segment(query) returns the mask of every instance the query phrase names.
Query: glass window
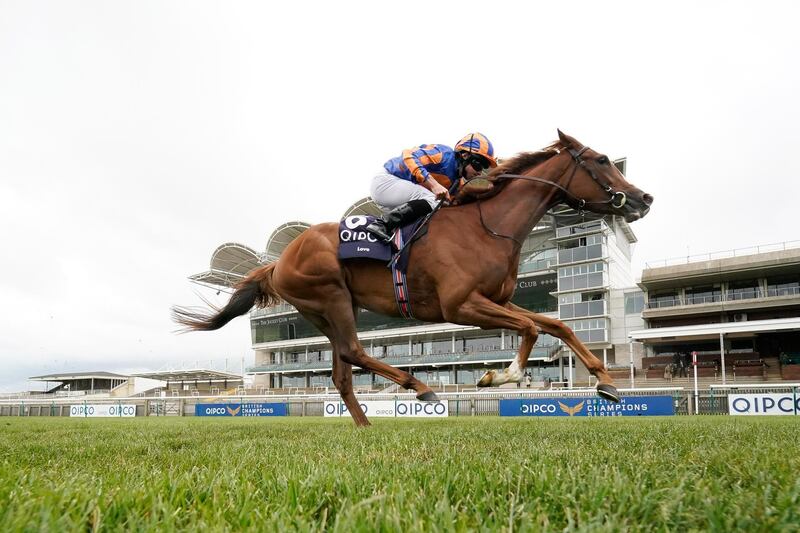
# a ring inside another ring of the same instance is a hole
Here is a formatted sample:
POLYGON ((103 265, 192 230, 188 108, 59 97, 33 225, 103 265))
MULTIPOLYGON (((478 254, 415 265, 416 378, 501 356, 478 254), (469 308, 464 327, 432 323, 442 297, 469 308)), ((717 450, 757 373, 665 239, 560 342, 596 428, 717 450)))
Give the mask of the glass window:
POLYGON ((672 291, 660 293, 649 294, 648 299, 648 308, 657 308, 670 307, 680 305, 682 305, 678 296, 677 292, 672 291))
POLYGON ((388 357, 409 356, 409 345, 407 341, 402 343, 394 344, 386 346, 386 356, 388 357))
POLYGON ((624 296, 625 314, 639 314, 642 312, 644 305, 644 294, 640 291, 635 292, 625 293, 624 296))
POLYGON ((800 294, 800 280, 795 276, 785 276, 783 277, 771 277, 767 278, 768 290, 767 289, 768 296, 781 296, 796 295, 800 294))
POLYGON ((719 285, 714 286, 698 287, 694 287, 686 289, 686 303, 690 305, 717 302, 721 301, 721 289, 719 285))
POLYGON ((549 293, 556 291, 557 283, 556 278, 554 274, 530 277, 518 279, 512 301, 513 303, 530 311, 539 313, 556 311, 558 307, 557 298, 549 293))
POLYGON ((737 281, 728 283, 728 289, 726 297, 729 300, 736 300, 749 299, 761 297, 761 291, 757 280, 749 280, 747 281, 737 281))
POLYGON ((520 266, 518 271, 520 274, 542 270, 550 270, 556 263, 557 250, 554 248, 549 248, 544 250, 533 251, 529 253, 525 252, 521 253, 520 266))
POLYGON ((473 339, 465 339, 465 351, 472 353, 477 352, 482 352, 500 350, 501 344, 501 338, 498 336, 494 337, 488 337, 473 339))
POLYGON ((567 325, 571 327, 578 338, 584 342, 606 342, 606 330, 607 322, 605 318, 600 319, 579 320, 572 322, 567 322, 567 325))

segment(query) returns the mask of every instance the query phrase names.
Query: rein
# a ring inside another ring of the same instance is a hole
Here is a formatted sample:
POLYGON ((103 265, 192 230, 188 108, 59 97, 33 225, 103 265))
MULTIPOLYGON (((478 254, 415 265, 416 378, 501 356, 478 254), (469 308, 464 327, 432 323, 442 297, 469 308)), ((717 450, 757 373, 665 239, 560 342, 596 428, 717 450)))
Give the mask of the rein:
MULTIPOLYGON (((587 167, 581 155, 590 148, 585 146, 581 150, 567 149, 575 163, 565 187, 556 182, 533 176, 527 176, 519 174, 499 174, 496 179, 515 179, 543 183, 554 187, 563 192, 566 197, 566 203, 582 215, 587 205, 602 205, 609 204, 614 208, 618 209, 623 207, 628 199, 623 191, 614 191, 610 185, 602 183, 591 169, 587 167), (605 201, 588 202, 584 199, 575 196, 568 189, 579 167, 585 169, 596 184, 609 195, 609 199, 605 201)), ((495 237, 509 239, 522 247, 522 242, 512 236, 499 234, 488 227, 484 220, 481 207, 481 201, 477 200, 479 215, 482 226, 487 232, 495 237)))

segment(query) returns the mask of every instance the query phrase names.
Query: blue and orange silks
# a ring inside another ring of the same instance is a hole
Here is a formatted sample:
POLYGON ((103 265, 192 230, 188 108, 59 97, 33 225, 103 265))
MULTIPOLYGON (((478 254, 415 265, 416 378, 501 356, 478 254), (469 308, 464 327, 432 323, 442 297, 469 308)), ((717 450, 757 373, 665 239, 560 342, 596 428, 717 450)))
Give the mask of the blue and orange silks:
POLYGON ((427 179, 435 180, 444 187, 449 189, 452 183, 460 177, 459 172, 458 155, 452 148, 439 144, 425 144, 403 151, 401 156, 393 158, 385 163, 384 168, 388 173, 401 179, 420 184, 427 179))

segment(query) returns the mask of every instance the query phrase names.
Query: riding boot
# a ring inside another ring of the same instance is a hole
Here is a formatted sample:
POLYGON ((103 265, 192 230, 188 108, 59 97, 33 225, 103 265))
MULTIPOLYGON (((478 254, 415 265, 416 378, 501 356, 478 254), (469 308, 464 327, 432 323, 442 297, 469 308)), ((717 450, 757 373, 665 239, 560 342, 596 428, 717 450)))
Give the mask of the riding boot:
POLYGON ((413 200, 395 208, 376 219, 366 227, 366 230, 376 236, 384 242, 388 243, 391 242, 394 231, 399 228, 416 220, 432 211, 430 204, 424 200, 413 200))

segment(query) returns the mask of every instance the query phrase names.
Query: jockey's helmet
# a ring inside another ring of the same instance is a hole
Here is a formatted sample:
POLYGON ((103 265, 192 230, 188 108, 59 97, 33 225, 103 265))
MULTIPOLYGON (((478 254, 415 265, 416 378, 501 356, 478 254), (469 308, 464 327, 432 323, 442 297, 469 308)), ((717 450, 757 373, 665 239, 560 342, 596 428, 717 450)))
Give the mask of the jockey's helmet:
POLYGON ((463 152, 468 154, 482 157, 488 162, 490 167, 497 167, 497 161, 494 155, 493 145, 486 136, 477 132, 466 134, 455 146, 455 151, 463 152))

